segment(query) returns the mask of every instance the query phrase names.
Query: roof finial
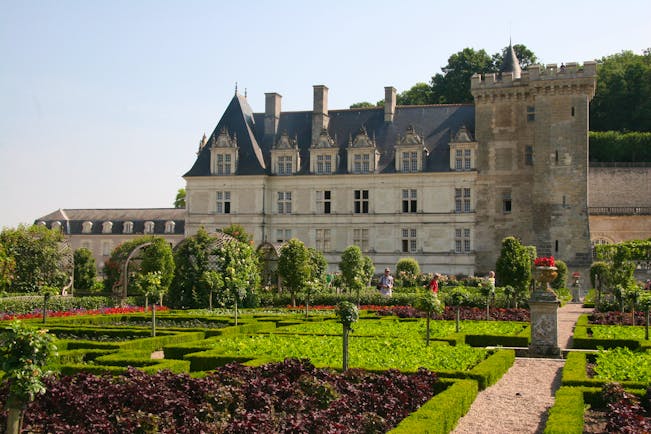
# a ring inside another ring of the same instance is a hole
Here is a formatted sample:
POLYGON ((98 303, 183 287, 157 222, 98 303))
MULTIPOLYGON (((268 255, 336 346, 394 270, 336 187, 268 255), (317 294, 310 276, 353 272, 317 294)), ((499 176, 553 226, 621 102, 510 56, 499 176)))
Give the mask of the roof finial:
POLYGON ((236 80, 235 85, 235 95, 237 95, 238 89, 238 84, 236 80))
POLYGON ((244 97, 247 98, 247 88, 245 88, 245 90, 244 97))

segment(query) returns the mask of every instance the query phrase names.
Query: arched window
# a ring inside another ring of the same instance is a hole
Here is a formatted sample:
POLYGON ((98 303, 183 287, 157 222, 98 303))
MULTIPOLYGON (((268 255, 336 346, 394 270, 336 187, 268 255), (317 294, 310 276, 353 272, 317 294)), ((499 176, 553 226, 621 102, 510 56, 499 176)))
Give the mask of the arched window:
POLYGON ((104 221, 102 227, 102 233, 110 233, 112 232, 113 224, 111 221, 104 221))
POLYGON ((82 233, 91 233, 92 231, 93 223, 90 221, 86 221, 82 223, 82 233))
POLYGON ((129 221, 125 221, 123 227, 123 233, 128 234, 134 233, 133 232, 133 222, 129 221))
POLYGON ((170 233, 174 233, 175 227, 175 222, 173 221, 167 221, 165 224, 165 233, 172 234, 170 233))
POLYGON ((144 233, 147 234, 153 234, 154 232, 154 222, 152 221, 146 221, 144 224, 144 233))

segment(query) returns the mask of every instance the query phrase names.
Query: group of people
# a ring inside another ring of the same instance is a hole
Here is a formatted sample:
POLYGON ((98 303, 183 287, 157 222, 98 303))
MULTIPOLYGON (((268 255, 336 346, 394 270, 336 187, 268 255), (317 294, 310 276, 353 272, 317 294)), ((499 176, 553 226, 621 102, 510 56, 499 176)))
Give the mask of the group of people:
MULTIPOLYGON (((391 271, 388 267, 384 269, 384 273, 379 279, 377 287, 381 294, 388 297, 392 296, 392 291, 394 284, 394 279, 391 275, 391 271)), ((439 290, 439 282, 441 274, 435 272, 428 285, 430 290, 435 294, 437 294, 439 290)), ((487 280, 494 290, 495 286, 495 272, 491 270, 488 274, 487 280)))

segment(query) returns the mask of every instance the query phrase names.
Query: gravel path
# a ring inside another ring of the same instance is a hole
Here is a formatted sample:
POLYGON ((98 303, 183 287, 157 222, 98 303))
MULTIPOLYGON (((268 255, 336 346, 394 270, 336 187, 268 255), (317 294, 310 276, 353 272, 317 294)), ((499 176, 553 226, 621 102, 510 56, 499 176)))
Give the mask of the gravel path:
MULTIPOLYGON (((554 403, 554 393, 560 386, 561 376, 564 360, 552 359, 516 358, 515 363, 503 377, 494 385, 479 393, 470 410, 459 422, 453 434, 472 434, 487 433, 511 434, 542 433, 546 422, 548 410, 554 403)), ((580 304, 568 304, 558 310, 558 343, 562 350, 571 346, 572 332, 578 316, 592 310, 582 308, 580 304)))

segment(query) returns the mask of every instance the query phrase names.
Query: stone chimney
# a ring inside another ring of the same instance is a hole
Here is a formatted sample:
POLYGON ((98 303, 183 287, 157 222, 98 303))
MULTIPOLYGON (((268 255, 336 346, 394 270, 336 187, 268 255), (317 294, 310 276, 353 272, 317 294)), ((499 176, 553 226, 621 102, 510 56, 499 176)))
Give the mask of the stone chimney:
POLYGON ((329 121, 328 110, 328 88, 323 85, 313 85, 314 93, 313 109, 312 120, 312 144, 316 143, 322 130, 328 128, 329 121))
POLYGON ((385 97, 384 112, 385 110, 384 118, 385 122, 393 122, 395 113, 397 96, 396 95, 396 89, 390 85, 385 88, 385 97))
POLYGON ((281 110, 281 95, 277 93, 265 93, 265 107, 264 130, 264 135, 271 135, 275 136, 277 134, 280 114, 281 110))

